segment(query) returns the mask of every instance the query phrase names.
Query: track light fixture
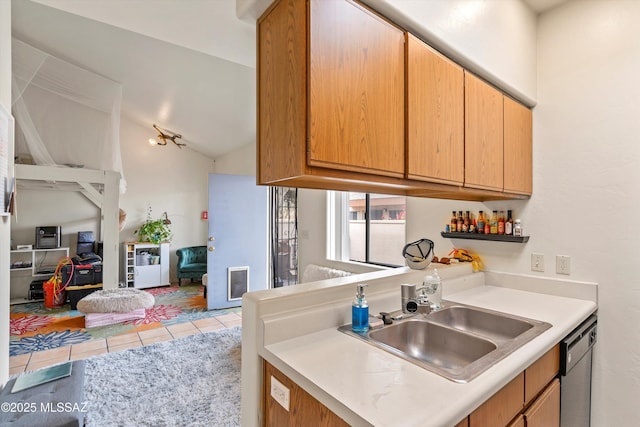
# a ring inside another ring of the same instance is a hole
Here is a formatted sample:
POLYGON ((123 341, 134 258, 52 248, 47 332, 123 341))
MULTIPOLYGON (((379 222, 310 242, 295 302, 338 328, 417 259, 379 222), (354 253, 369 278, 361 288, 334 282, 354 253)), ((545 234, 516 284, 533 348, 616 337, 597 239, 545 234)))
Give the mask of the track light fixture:
POLYGON ((148 142, 152 145, 159 145, 163 146, 167 145, 167 142, 170 141, 180 148, 186 145, 185 143, 177 142, 176 139, 182 139, 182 135, 172 132, 166 129, 163 129, 154 124, 153 123, 153 127, 158 133, 157 138, 150 138, 148 142))

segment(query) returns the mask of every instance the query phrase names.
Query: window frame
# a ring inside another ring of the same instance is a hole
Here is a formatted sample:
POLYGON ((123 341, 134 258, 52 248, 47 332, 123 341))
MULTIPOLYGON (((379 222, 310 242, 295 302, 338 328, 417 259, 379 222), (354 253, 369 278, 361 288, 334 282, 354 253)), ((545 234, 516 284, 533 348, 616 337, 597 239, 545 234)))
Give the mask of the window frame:
POLYGON ((350 218, 349 209, 349 192, 335 191, 327 191, 328 196, 327 209, 328 228, 327 237, 327 258, 334 260, 346 262, 351 262, 389 268, 403 267, 404 265, 385 263, 371 260, 371 214, 371 193, 365 193, 365 210, 364 214, 365 226, 365 260, 358 260, 350 258, 349 239, 343 239, 340 237, 349 232, 349 222, 350 218))

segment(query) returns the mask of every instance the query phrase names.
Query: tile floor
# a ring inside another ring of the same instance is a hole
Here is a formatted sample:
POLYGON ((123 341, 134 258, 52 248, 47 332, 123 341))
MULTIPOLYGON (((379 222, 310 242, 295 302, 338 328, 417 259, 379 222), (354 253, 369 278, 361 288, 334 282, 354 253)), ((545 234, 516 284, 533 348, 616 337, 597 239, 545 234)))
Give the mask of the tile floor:
POLYGON ((34 370, 70 360, 82 359, 101 354, 139 347, 190 335, 197 334, 230 327, 241 326, 242 319, 241 312, 237 312, 214 317, 196 320, 191 322, 176 324, 164 327, 88 341, 78 344, 21 355, 10 357, 10 375, 34 370))

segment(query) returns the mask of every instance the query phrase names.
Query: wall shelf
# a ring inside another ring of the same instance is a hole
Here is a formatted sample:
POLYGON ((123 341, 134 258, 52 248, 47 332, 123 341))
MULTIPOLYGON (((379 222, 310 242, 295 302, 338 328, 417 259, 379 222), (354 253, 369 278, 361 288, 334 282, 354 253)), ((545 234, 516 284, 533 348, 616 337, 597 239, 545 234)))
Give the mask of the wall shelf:
POLYGON ((495 241, 506 242, 521 243, 525 243, 529 240, 529 236, 519 236, 507 235, 487 234, 463 233, 453 233, 441 232, 442 237, 449 238, 459 239, 480 240, 495 241))

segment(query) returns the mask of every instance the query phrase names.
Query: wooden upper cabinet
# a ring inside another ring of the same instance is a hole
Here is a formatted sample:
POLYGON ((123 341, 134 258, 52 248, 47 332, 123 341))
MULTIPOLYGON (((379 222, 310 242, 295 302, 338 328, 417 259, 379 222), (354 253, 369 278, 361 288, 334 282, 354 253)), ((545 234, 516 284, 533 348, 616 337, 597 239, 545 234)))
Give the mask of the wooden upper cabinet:
POLYGON ((309 145, 308 159, 309 165, 400 177, 404 177, 404 32, 355 2, 344 0, 309 0, 310 11, 309 68, 309 145))
POLYGON ((503 94, 499 91, 472 74, 465 71, 465 186, 468 187, 502 191, 503 187, 503 124, 504 120, 503 109, 503 94))
POLYGON ((526 195, 532 195, 532 111, 528 108, 506 96, 504 98, 504 192, 510 192, 526 195))
POLYGON ((257 184, 469 200, 526 199, 531 193, 531 137, 525 112, 501 93, 356 0, 275 0, 257 21, 257 184))
POLYGON ((464 180, 464 72, 462 68, 427 45, 413 35, 407 33, 407 177, 413 179, 462 185, 464 180))
POLYGON ((259 184, 275 182, 286 178, 303 174, 306 160, 306 147, 307 100, 306 79, 307 70, 306 55, 307 50, 306 41, 306 5, 304 1, 288 0, 276 2, 257 23, 258 40, 257 65, 257 107, 258 111, 257 118, 257 180, 259 184))

